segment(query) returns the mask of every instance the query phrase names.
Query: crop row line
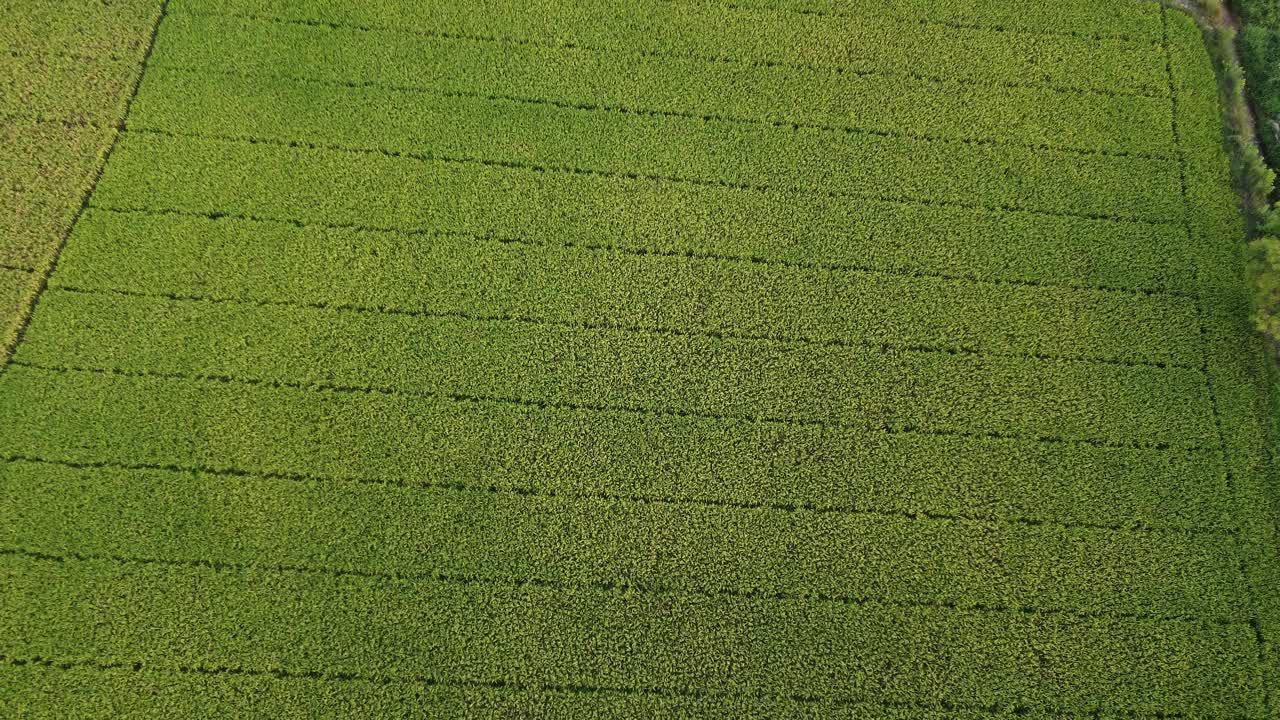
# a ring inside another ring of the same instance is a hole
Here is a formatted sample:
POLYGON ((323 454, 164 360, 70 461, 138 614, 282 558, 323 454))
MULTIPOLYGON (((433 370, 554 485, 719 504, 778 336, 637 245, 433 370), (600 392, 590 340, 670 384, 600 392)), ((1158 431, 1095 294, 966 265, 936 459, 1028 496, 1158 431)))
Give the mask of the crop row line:
POLYGON ((249 21, 302 26, 340 31, 346 30, 369 33, 390 32, 430 38, 517 46, 580 50, 605 54, 626 54, 647 57, 676 59, 764 68, 776 68, 862 77, 904 78, 944 85, 951 84, 997 86, 1018 89, 1033 89, 1048 90, 1062 94, 1081 95, 1095 94, 1113 97, 1137 97, 1164 98, 1164 93, 1083 86, 1068 86, 1039 82, 1016 82, 982 78, 941 77, 922 73, 879 69, 858 69, 846 66, 769 60, 753 60, 721 55, 682 53, 631 48, 614 48, 581 43, 541 39, 517 38, 461 32, 415 29, 395 26, 343 23, 310 19, 286 18, 254 13, 183 10, 182 14, 244 19, 249 21))
POLYGON ((179 559, 68 551, 57 554, 16 547, 0 547, 0 556, 16 556, 51 562, 113 562, 118 564, 169 567, 191 567, 236 573, 256 570, 288 574, 353 577, 391 583, 431 583, 454 586, 473 586, 521 589, 532 588, 578 593, 636 594, 716 599, 729 598, 776 603, 892 608, 929 611, 1022 616, 1040 618, 1066 616, 1089 622, 1103 619, 1171 624, 1178 623, 1201 627, 1232 627, 1248 625, 1248 621, 1221 617, 1200 617, 1190 614, 1165 614, 1091 611, 978 603, 961 605, 953 601, 905 600, 850 596, 837 596, 815 592, 763 592, 729 588, 711 589, 605 581, 554 580, 536 577, 491 577, 442 572, 403 573, 350 568, 304 566, 266 562, 239 562, 205 559, 179 559))
POLYGON ((892 204, 938 207, 957 207, 963 209, 1104 221, 1119 224, 1127 223, 1155 227, 1165 227, 1175 224, 1169 221, 1098 213, 1037 209, 1005 204, 996 205, 949 200, 929 199, 885 195, 869 192, 861 193, 774 186, 710 179, 585 168, 566 165, 547 165, 517 161, 370 147, 356 147, 327 143, 319 143, 296 139, 284 139, 214 133, 196 133, 154 128, 133 128, 126 125, 125 132, 159 135, 173 139, 189 139, 230 143, 284 147, 315 152, 323 151, 380 156, 431 163, 469 165, 544 173, 706 187, 761 193, 784 193, 801 197, 823 197, 841 200, 871 200, 892 204))
MULTIPOLYGON (((280 681, 353 682, 375 685, 408 685, 489 691, 497 693, 541 693, 571 695, 614 695, 685 699, 716 699, 771 701, 810 705, 931 712, 963 712, 1002 717, 1024 716, 1039 711, 1062 717, 1080 717, 1079 713, 1057 708, 1024 705, 1014 702, 982 705, 942 700, 935 704, 882 700, 848 700, 796 694, 778 695, 761 692, 751 693, 699 688, 622 686, 528 683, 510 680, 468 680, 419 675, 394 675, 322 670, 253 669, 241 666, 165 665, 141 661, 125 662, 88 659, 61 661, 38 656, 22 658, 0 653, 0 663, 16 667, 35 666, 61 670, 86 669, 102 671, 160 672, 187 675, 269 678, 280 681)), ((1187 716, 1181 712, 1141 712, 1130 710, 1107 710, 1108 715, 1117 715, 1134 720, 1173 720, 1187 716)), ((1101 717, 1100 710, 1088 716, 1101 717)), ((1247 718, 1234 718, 1230 720, 1252 720, 1247 718)))
MULTIPOLYGON (((1028 26, 1018 27, 925 18, 911 18, 898 15, 876 16, 879 19, 887 19, 897 24, 942 27, 959 30, 996 33, 1062 37, 1067 37, 1096 43, 1113 42, 1137 46, 1158 45, 1125 33, 1085 32, 1028 26)), ((866 17, 851 13, 823 9, 792 7, 773 7, 769 8, 726 2, 716 2, 717 6, 745 12, 756 12, 767 11, 807 16, 848 18, 861 20, 866 17)), ((673 3, 679 0, 666 0, 673 3)))
POLYGON ((413 309, 320 301, 303 301, 268 298, 234 297, 157 292, 117 288, 87 288, 58 284, 56 290, 87 295, 111 295, 164 300, 181 303, 199 303, 298 308, 371 315, 392 315, 417 318, 454 319, 476 323, 510 324, 592 331, 611 331, 662 337, 688 337, 770 344, 869 350, 885 354, 892 352, 990 358, 1005 358, 1085 365, 1104 365, 1133 368, 1177 369, 1204 373, 1202 364, 1148 360, 1125 360, 1105 357, 1071 356, 1026 352, 1010 352, 961 347, 866 340, 823 339, 800 336, 740 332, 729 330, 679 328, 657 325, 561 320, 525 314, 490 314, 453 310, 413 309))
POLYGON ((949 136, 848 125, 839 125, 787 120, 772 120, 730 115, 632 107, 598 103, 559 101, 544 98, 457 90, 443 90, 421 85, 407 85, 374 81, 341 81, 287 74, 252 73, 230 69, 212 69, 201 66, 164 63, 153 66, 161 69, 182 71, 200 75, 224 75, 248 80, 289 82, 297 84, 315 84, 329 87, 355 89, 370 89, 429 95, 440 97, 476 99, 496 103, 503 102, 552 107, 568 110, 652 118, 672 118, 724 124, 768 127, 795 132, 809 130, 833 134, 860 135, 974 146, 1013 147, 1081 156, 1097 156, 1159 160, 1174 160, 1173 155, 1140 151, 1079 148, 1043 143, 1010 141, 993 138, 949 136))
POLYGON ((104 124, 90 118, 84 114, 77 116, 72 115, 62 116, 51 116, 38 113, 21 113, 7 112, 0 114, 0 118, 9 121, 25 121, 34 122, 39 124, 60 125, 68 129, 74 129, 87 126, 99 129, 110 127, 118 129, 118 125, 104 124))
POLYGON ((398 235, 408 238, 425 236, 462 237, 505 244, 544 248, 558 248, 650 258, 674 258, 705 262, 773 266, 808 271, 824 271, 866 275, 939 280, 969 284, 1071 290, 1085 292, 1114 293, 1148 297, 1171 297, 1187 299, 1196 297, 1193 293, 1171 288, 1140 288, 1003 278, 992 278, 918 270, 914 271, 838 263, 822 263, 771 258, 757 255, 739 255, 693 250, 664 250, 653 248, 629 247, 605 243, 582 243, 571 241, 556 241, 445 229, 417 229, 272 217, 225 211, 202 212, 172 208, 125 208, 92 203, 92 209, 118 214, 138 214, 152 216, 172 216, 220 220, 236 220, 255 223, 284 225, 300 229, 317 228, 398 235))
MULTIPOLYGON (((1182 223, 1188 242, 1194 242, 1195 237, 1190 220, 1192 207, 1188 191, 1187 166, 1179 119, 1179 98, 1173 72, 1173 56, 1169 41, 1167 4, 1161 4, 1162 38, 1172 109, 1171 129, 1178 158, 1183 210, 1182 223)), ((1196 297, 1200 333, 1204 349, 1204 375, 1215 431, 1222 454, 1225 487, 1229 495, 1239 503, 1241 498, 1235 480, 1212 374, 1208 359, 1211 354, 1211 343, 1206 325, 1202 298, 1196 297)), ((1242 549, 1238 554, 1239 570, 1247 588, 1253 615, 1249 621, 1255 640, 1258 668, 1267 667, 1267 644, 1257 612, 1258 603, 1245 554, 1242 549)), ((1263 707, 1268 711, 1272 710, 1272 691, 1263 677, 1263 707)), ((1196 265, 1197 285, 1203 287, 1201 280, 1204 270, 1196 265)), ((1237 536, 1243 541, 1244 527, 1237 527, 1237 536)))
POLYGON ((445 490, 458 493, 580 500, 596 500, 641 505, 688 506, 730 511, 763 511, 797 514, 865 516, 897 520, 958 524, 980 524, 995 528, 1005 524, 1036 528, 1055 528, 1069 532, 1086 531, 1158 535, 1239 537, 1238 529, 1195 526, 1157 526, 1136 522, 1128 524, 1075 522, 1019 517, 901 510, 897 511, 866 507, 821 504, 808 501, 784 502, 735 500, 715 498, 682 497, 608 492, 569 492, 527 485, 470 484, 463 482, 422 481, 364 476, 336 476, 294 471, 252 471, 231 466, 212 468, 208 466, 108 461, 75 461, 17 454, 0 455, 0 462, 10 464, 23 463, 52 465, 79 470, 111 469, 179 474, 202 474, 225 478, 245 478, 263 480, 282 480, 300 483, 342 484, 349 483, 413 490, 445 490))
POLYGON ((10 271, 31 273, 35 272, 35 268, 23 265, 18 265, 0 262, 0 270, 6 270, 10 271))
POLYGON ((121 62, 133 59, 113 53, 109 53, 101 55, 94 55, 73 53, 61 50, 47 49, 30 49, 6 48, 7 54, 14 58, 22 60, 41 60, 47 57, 57 57, 87 63, 97 63, 105 61, 112 62, 121 62))
POLYGON ((692 418, 723 422, 741 422, 792 427, 832 428, 890 435, 912 435, 936 437, 956 437, 1016 441, 1044 444, 1126 449, 1157 452, 1173 451, 1212 454, 1220 452, 1220 448, 1195 445, 1175 445, 1165 442, 1124 442, 1091 438, 1071 438, 992 431, 929 429, 906 424, 859 425, 847 422, 750 415, 734 415, 690 410, 624 405, 593 404, 454 392, 405 389, 401 388, 245 378, 213 373, 193 374, 147 370, 74 366, 56 366, 11 359, 9 364, 55 373, 87 373, 196 382, 206 381, 230 384, 352 394, 421 397, 465 404, 487 404, 508 405, 546 410, 566 410, 593 413, 622 413, 646 416, 692 418))
POLYGON ((152 54, 160 26, 167 15, 170 0, 163 0, 150 30, 145 50, 122 112, 121 120, 97 166, 91 181, 82 196, 81 201, 65 231, 61 235, 47 262, 40 272, 40 279, 33 296, 21 306, 17 325, 9 340, 0 352, 0 377, 11 364, 14 354, 27 332, 36 306, 48 286, 49 279, 56 270, 62 253, 70 236, 89 206, 89 202, 97 187, 125 129, 125 122, 135 100, 152 54))

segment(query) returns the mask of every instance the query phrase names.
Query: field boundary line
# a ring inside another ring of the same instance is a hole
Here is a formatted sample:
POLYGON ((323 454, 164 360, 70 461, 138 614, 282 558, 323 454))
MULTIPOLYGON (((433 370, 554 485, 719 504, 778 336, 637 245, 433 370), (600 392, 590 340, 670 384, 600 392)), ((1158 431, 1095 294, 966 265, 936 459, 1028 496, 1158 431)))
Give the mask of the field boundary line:
POLYGON ((628 54, 658 58, 670 58, 767 68, 782 68, 839 75, 851 75, 865 77, 908 78, 940 84, 989 85, 1011 88, 1044 89, 1062 94, 1081 95, 1093 94, 1114 97, 1141 97, 1165 99, 1164 92, 1110 89, 1086 86, 1068 86, 1045 83, 1000 81, 984 78, 941 77, 911 72, 892 71, 881 69, 856 69, 851 67, 770 60, 752 60, 720 55, 704 55, 635 48, 615 48, 537 38, 518 38, 460 32, 416 29, 404 27, 333 22, 314 19, 287 18, 255 13, 209 11, 184 9, 174 14, 201 17, 241 18, 252 21, 374 33, 387 32, 434 38, 519 46, 577 49, 606 54, 628 54))
MULTIPOLYGON (((1146 41, 1124 33, 1093 33, 1045 28, 1021 27, 920 18, 914 19, 899 15, 885 15, 884 18, 896 24, 905 25, 938 26, 952 29, 983 32, 1068 37, 1097 44, 1108 42, 1138 46, 1149 46, 1159 47, 1159 42, 1155 40, 1146 41)), ((793 14, 823 17, 835 17, 861 19, 865 17, 846 12, 811 8, 775 7, 744 5, 733 2, 720 2, 716 5, 744 12, 773 12, 781 14, 793 14)), ((710 5, 705 1, 699 4, 710 5)))
MULTIPOLYGON (((1161 0, 1160 7, 1166 68, 1173 111, 1172 131, 1178 155, 1183 204, 1183 225, 1188 242, 1193 247, 1196 239, 1190 220, 1192 208, 1188 191, 1187 166, 1179 122, 1179 98, 1173 70, 1173 54, 1170 44, 1168 24, 1169 7, 1167 0, 1161 0)), ((1234 478, 1209 360, 1212 346, 1208 331, 1202 297, 1198 295, 1196 299, 1197 313, 1200 319, 1200 331, 1204 350, 1203 373, 1221 454, 1225 488, 1238 505, 1241 494, 1234 478)), ((1236 534, 1240 577, 1252 615, 1248 622, 1254 635, 1256 648, 1255 669, 1261 683, 1263 712, 1271 712, 1271 692, 1265 671, 1267 660, 1267 642, 1263 635, 1257 604, 1243 547, 1244 528, 1237 525, 1236 534)), ((1195 266, 1198 286, 1205 287, 1200 278, 1204 272, 1198 261, 1195 266)))
POLYGON ((45 264, 40 270, 40 277, 34 291, 19 308, 19 316, 16 327, 0 352, 0 377, 10 365, 17 348, 23 341, 37 305, 48 286, 49 279, 56 270, 62 253, 71 235, 90 203, 90 198, 95 192, 109 161, 126 129, 127 118, 141 86, 142 80, 153 52, 160 27, 167 16, 170 0, 162 0, 160 4, 151 28, 148 41, 130 91, 110 142, 102 156, 89 185, 82 195, 80 204, 45 264))
POLYGON ((537 577, 509 578, 444 572, 404 573, 348 568, 297 565, 269 562, 247 562, 204 559, 179 559, 68 551, 49 553, 17 546, 0 546, 0 556, 15 556, 57 563, 82 562, 113 562, 118 564, 200 568, 233 573, 260 570, 281 574, 321 575, 335 577, 355 577, 390 583, 429 583, 446 585, 549 589, 573 593, 592 592, 625 595, 630 594, 663 595, 712 599, 733 598, 770 603, 792 603, 811 606, 878 607, 982 615, 1013 615, 1038 618, 1069 617, 1086 622, 1112 620, 1167 624, 1183 624, 1201 628, 1249 627, 1249 621, 1218 617, 1204 617, 1188 614, 1154 614, 1073 610, 1008 605, 962 604, 953 601, 899 600, 871 597, 835 596, 822 593, 795 593, 682 587, 670 585, 651 585, 601 580, 552 580, 537 577))
POLYGON ((913 271, 847 264, 798 261, 754 255, 737 255, 690 249, 682 250, 665 250, 649 247, 547 240, 436 228, 407 228, 272 217, 229 211, 204 212, 174 208, 151 208, 121 207, 91 203, 90 210, 119 214, 138 214, 155 217, 171 216, 206 219, 214 221, 232 220, 263 224, 277 224, 306 230, 311 228, 397 235, 408 238, 423 236, 462 237, 504 244, 546 248, 560 248, 585 251, 732 264, 755 264, 801 270, 936 280, 967 284, 1005 286, 1133 295, 1143 297, 1171 297, 1183 299, 1196 299, 1195 293, 1171 288, 1148 288, 1081 284, 943 273, 920 270, 913 271))
POLYGON ((428 163, 471 165, 529 172, 643 181, 658 183, 739 190, 760 193, 778 193, 801 197, 821 197, 840 200, 873 200, 890 204, 936 207, 952 207, 989 212, 1072 218, 1156 227, 1176 226, 1176 222, 1104 213, 1041 209, 1002 204, 984 204, 949 200, 880 195, 872 192, 828 191, 809 188, 766 185, 752 183, 623 171, 606 170, 495 159, 373 147, 357 147, 289 138, 277 138, 215 133, 192 133, 152 127, 126 127, 124 131, 131 134, 155 135, 172 139, 281 147, 310 152, 333 152, 368 156, 379 155, 385 157, 428 163))
POLYGON ((1176 162, 1176 155, 1132 150, 1112 150, 976 137, 954 137, 879 129, 849 125, 835 125, 794 120, 770 120, 715 113, 699 113, 677 110, 664 110, 599 103, 552 100, 546 98, 486 93, 477 91, 433 89, 427 86, 407 85, 366 80, 359 81, 333 80, 296 75, 247 72, 230 69, 214 69, 193 65, 163 63, 152 65, 154 69, 172 72, 183 72, 206 77, 226 76, 262 82, 323 85, 328 87, 428 95, 446 98, 464 98, 491 102, 546 106, 566 110, 651 118, 668 118, 717 123, 776 128, 794 133, 803 130, 832 134, 861 135, 935 143, 1018 148, 1080 156, 1095 156, 1176 162))
POLYGON ((415 309, 321 301, 306 301, 152 292, 108 287, 84 288, 69 284, 56 284, 52 290, 87 295, 110 295, 172 301, 178 303, 199 303, 270 307, 285 307, 355 314, 386 315, 434 319, 453 319, 478 323, 516 324, 589 331, 616 332, 665 337, 688 337, 752 343, 875 351, 881 353, 941 354, 956 357, 998 358, 1084 365, 1103 365, 1136 369, 1181 370, 1204 373, 1203 364, 1150 360, 1129 360, 1084 356, 1076 357, 1043 353, 1021 353, 874 340, 854 341, 838 339, 822 339, 799 336, 771 335, 712 329, 690 329, 653 325, 563 320, 520 314, 487 314, 462 311, 415 309))
POLYGON ((502 495, 563 499, 575 501, 594 500, 639 504, 703 507, 724 510, 765 511, 794 514, 873 516, 887 519, 962 524, 967 523, 998 527, 1002 525, 1017 525, 1030 528, 1052 527, 1071 532, 1078 531, 1154 535, 1239 537, 1238 529, 1200 526, 1159 526, 1142 523, 1116 524, 1077 522, 1009 516, 971 515, 930 511, 887 510, 865 507, 822 504, 810 501, 774 502, 600 492, 571 492, 525 485, 471 484, 463 482, 426 481, 422 482, 370 476, 336 476, 294 471, 247 470, 232 466, 218 468, 196 465, 121 462, 106 460, 80 461, 14 454, 1 454, 0 463, 53 465, 78 470, 95 470, 108 469, 188 475, 197 474, 225 477, 342 485, 368 485, 397 488, 411 491, 444 490, 460 493, 502 495))
MULTIPOLYGON (((995 717, 1023 716, 1040 710, 1064 720, 1077 716, 1074 712, 1059 708, 1006 703, 983 705, 942 701, 935 705, 917 703, 826 698, 806 695, 780 695, 764 693, 735 693, 727 690, 662 687, 603 686, 583 684, 563 685, 528 683, 506 680, 485 681, 449 679, 420 675, 385 675, 316 670, 253 669, 240 666, 163 665, 141 662, 113 662, 95 659, 60 661, 39 656, 21 659, 0 652, 0 663, 16 667, 36 666, 66 671, 73 670, 152 672, 183 675, 262 677, 279 681, 354 682, 375 685, 410 685, 491 691, 501 694, 518 693, 541 693, 565 695, 614 695, 693 699, 726 699, 857 708, 890 709, 931 712, 949 712, 962 711, 995 717)), ((1107 714, 1138 720, 1166 720, 1185 716, 1180 712, 1144 712, 1132 710, 1105 710, 1107 714)), ((1250 720, 1242 716, 1229 720, 1250 720)), ((1093 716, 1101 717, 1099 709, 1093 716)))
POLYGON ((14 359, 9 364, 52 373, 82 373, 196 382, 211 382, 258 387, 290 388, 307 391, 427 398, 461 404, 495 404, 544 409, 561 409, 595 413, 619 413, 663 417, 695 418, 718 421, 730 421, 798 427, 827 428, 890 435, 979 438, 1025 442, 1034 444, 1083 446, 1157 452, 1174 451, 1198 453, 1221 450, 1215 446, 1161 442, 1124 442, 1092 438, 1072 438, 991 431, 928 429, 905 424, 875 426, 836 421, 748 415, 732 415, 690 410, 636 406, 595 404, 461 393, 450 391, 413 390, 400 388, 248 378, 206 373, 201 374, 61 365, 47 365, 14 359))

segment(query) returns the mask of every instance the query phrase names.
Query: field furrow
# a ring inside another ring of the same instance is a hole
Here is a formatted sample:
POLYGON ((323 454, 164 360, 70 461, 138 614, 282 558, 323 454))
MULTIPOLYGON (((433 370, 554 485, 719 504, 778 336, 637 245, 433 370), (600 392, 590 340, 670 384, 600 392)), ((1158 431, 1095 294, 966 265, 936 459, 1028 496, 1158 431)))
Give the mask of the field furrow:
POLYGON ((1166 712, 1170 703, 1220 714, 1246 713, 1262 692, 1255 674, 1245 669, 1254 650, 1251 628, 1172 621, 1036 616, 939 608, 901 608, 870 603, 816 605, 797 600, 637 591, 622 587, 568 587, 552 583, 490 582, 469 578, 400 579, 193 563, 57 560, 11 553, 0 558, 0 571, 11 590, 0 603, 0 627, 14 656, 118 658, 177 666, 271 665, 327 672, 560 685, 589 684, 681 690, 699 688, 736 695, 797 695, 848 701, 1051 705, 1071 709, 1098 708, 1142 712, 1166 712), (1064 679, 1049 690, 1037 679, 1042 672, 1064 679), (1122 677, 1112 673, 1117 664, 1127 668, 1122 677))
MULTIPOLYGON (((994 716, 987 707, 913 703, 885 704, 843 702, 803 696, 743 697, 715 693, 590 685, 538 686, 516 683, 469 683, 423 678, 395 679, 383 676, 284 671, 277 667, 170 667, 125 660, 111 662, 0 658, 0 701, 0 710, 12 707, 48 707, 53 700, 70 713, 90 715, 100 707, 100 697, 110 696, 117 717, 145 717, 159 708, 162 713, 185 716, 226 713, 274 715, 305 714, 315 707, 358 708, 349 712, 336 711, 335 717, 358 717, 363 713, 411 718, 430 718, 462 708, 463 717, 483 718, 507 715, 534 718, 612 718, 645 720, 655 717, 690 719, 720 718, 733 719, 756 715, 813 720, 837 718, 887 720, 986 720, 994 716)), ((1039 720, 1058 720, 1066 716, 1052 711, 1018 706, 1018 716, 1039 720)), ((1095 717, 1155 718, 1148 714, 1111 715, 1099 712, 1095 717)))
POLYGON ((531 402, 631 408, 827 424, 850 428, 978 433, 1127 445, 1217 446, 1204 376, 1198 369, 1078 364, 1014 358, 924 353, 880 348, 824 347, 765 340, 745 340, 598 328, 575 328, 499 320, 491 321, 317 308, 126 296, 101 296, 52 290, 44 296, 15 360, 25 363, 306 384, 329 384, 419 393, 507 398, 531 402))
POLYGON ((1148 533, 845 513, 790 512, 781 510, 422 486, 394 486, 270 477, 72 467, 19 461, 0 464, 0 509, 27 503, 34 510, 0 513, 0 547, 23 547, 43 553, 157 557, 242 564, 257 562, 399 576, 445 575, 518 581, 534 577, 556 582, 622 585, 705 594, 754 595, 828 603, 882 603, 908 607, 1006 608, 1009 612, 1195 619, 1231 624, 1245 618, 1233 535, 1148 533))
POLYGON ((1171 156, 1172 136, 1149 129, 1170 122, 1168 99, 1067 94, 1048 88, 1010 88, 912 78, 836 75, 818 70, 706 62, 701 60, 598 51, 577 46, 512 45, 467 38, 422 36, 403 33, 308 25, 267 23, 239 17, 178 14, 166 21, 151 67, 246 75, 270 80, 287 70, 289 79, 315 83, 371 85, 435 93, 460 93, 604 108, 617 112, 649 112, 732 118, 744 122, 831 127, 851 132, 908 135, 1100 152, 1171 156), (396 62, 412 56, 413 64, 396 62), (210 35, 223 40, 210 44, 210 35), (954 122, 938 123, 939 116, 954 122))
POLYGON ((915 271, 989 279, 1144 289, 1193 290, 1193 250, 1177 237, 1175 225, 1157 225, 867 200, 855 203, 843 198, 716 186, 667 183, 647 179, 545 172, 471 163, 411 162, 377 153, 339 153, 269 145, 169 137, 147 132, 123 137, 91 203, 108 208, 171 210, 405 230, 446 230, 664 252, 727 255, 749 260, 757 257, 816 265, 915 271))
POLYGON ((2 376, 6 411, 15 421, 0 455, 92 464, 96 462, 352 479, 396 483, 527 489, 542 493, 663 499, 756 506, 842 509, 1085 525, 1116 529, 1152 527, 1230 529, 1233 521, 1219 456, 1209 451, 1139 449, 974 436, 911 433, 881 434, 819 426, 453 398, 115 374, 49 371, 15 365, 2 376))
POLYGON ((479 234, 381 232, 183 216, 89 210, 66 254, 66 269, 53 279, 53 286, 84 290, 402 311, 406 312, 518 318, 550 323, 647 328, 674 333, 735 335, 821 344, 890 346, 923 350, 1014 355, 1118 363, 1200 365, 1201 343, 1196 306, 1190 298, 1023 286, 1011 287, 967 281, 663 255, 634 255, 604 249, 498 240, 479 234), (1047 329, 1045 318, 1058 319, 1047 329))
POLYGON ((442 3, 370 6, 357 0, 289 2, 280 0, 174 0, 174 14, 203 13, 249 16, 260 19, 401 30, 431 36, 477 37, 514 44, 567 45, 740 64, 821 69, 839 73, 955 80, 1017 87, 1044 86, 1117 94, 1168 97, 1168 83, 1162 71, 1162 48, 1158 41, 1132 46, 1103 45, 1088 39, 1057 37, 1034 43, 1010 43, 999 33, 931 26, 912 27, 909 33, 894 19, 869 14, 859 19, 786 14, 713 4, 672 2, 665 0, 590 0, 574 3, 545 0, 524 3, 484 0, 464 7, 442 3))
POLYGON ((804 13, 860 19, 888 14, 896 21, 902 23, 934 24, 999 33, 1009 33, 1008 42, 1014 43, 1026 41, 1018 35, 1067 35, 1086 40, 1140 44, 1158 44, 1162 41, 1160 8, 1152 4, 1118 4, 1109 0, 1068 0, 1034 5, 991 2, 984 0, 890 0, 879 4, 851 3, 846 0, 688 0, 758 8, 770 8, 785 12, 804 13))
POLYGON ((569 172, 661 178, 676 182, 755 187, 861 198, 887 196, 891 199, 1157 222, 1176 217, 1183 204, 1174 161, 1132 157, 1070 156, 1050 151, 840 133, 808 128, 786 129, 674 117, 646 117, 469 97, 440 97, 370 88, 329 87, 155 70, 147 75, 129 120, 130 130, 154 130, 178 135, 301 143, 321 146, 569 172))

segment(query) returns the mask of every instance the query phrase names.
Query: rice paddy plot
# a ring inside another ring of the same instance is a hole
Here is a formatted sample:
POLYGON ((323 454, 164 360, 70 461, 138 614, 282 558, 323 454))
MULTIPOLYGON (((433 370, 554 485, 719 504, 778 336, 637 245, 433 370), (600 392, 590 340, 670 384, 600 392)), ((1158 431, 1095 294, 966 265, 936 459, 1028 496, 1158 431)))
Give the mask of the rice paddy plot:
POLYGON ((404 3, 349 0, 172 0, 101 7, 7 0, 27 28, 4 36, 13 83, 0 112, 43 103, 39 115, 7 121, 6 189, 25 204, 4 236, 0 301, 16 318, 0 385, 0 715, 23 717, 475 717, 1276 718, 1280 708, 1277 512, 1263 354, 1247 328, 1238 213, 1221 136, 1216 80, 1198 30, 1188 16, 1153 3, 1072 0, 1031 8, 1008 2, 894 0, 877 8, 827 0, 563 0, 404 3))

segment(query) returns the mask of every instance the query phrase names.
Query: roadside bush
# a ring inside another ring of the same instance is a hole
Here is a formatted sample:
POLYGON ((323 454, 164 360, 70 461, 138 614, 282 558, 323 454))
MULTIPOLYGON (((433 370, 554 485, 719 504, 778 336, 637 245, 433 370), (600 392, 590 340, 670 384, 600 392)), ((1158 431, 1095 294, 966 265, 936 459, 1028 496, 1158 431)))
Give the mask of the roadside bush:
MULTIPOLYGON (((1246 96, 1253 97, 1252 84, 1270 81, 1280 89, 1280 75, 1270 78, 1254 73, 1235 62, 1233 48, 1236 37, 1232 28, 1218 27, 1213 31, 1210 46, 1220 70, 1227 127, 1237 182, 1256 237, 1249 244, 1249 274, 1253 291, 1253 323, 1257 330, 1274 343, 1280 343, 1280 211, 1270 204, 1270 197, 1275 187, 1274 159, 1270 164, 1263 153, 1268 149, 1267 138, 1276 139, 1275 126, 1259 116, 1258 128, 1262 150, 1251 136, 1246 96)), ((1247 63, 1251 52, 1256 60, 1272 50, 1268 36, 1274 34, 1257 26, 1245 30, 1239 43, 1247 63)), ((1270 96, 1280 112, 1280 93, 1271 92, 1270 96)), ((1205 3, 1205 9, 1209 19, 1214 16, 1213 4, 1205 3)), ((1280 145, 1272 144, 1271 148, 1280 150, 1280 145)))
POLYGON ((1239 37, 1239 47, 1243 68, 1248 80, 1248 96, 1257 116, 1258 135, 1268 162, 1274 167, 1280 167, 1280 4, 1273 0, 1237 0, 1232 4, 1244 25, 1239 37))
POLYGON ((1254 322, 1257 329, 1271 341, 1280 343, 1280 238, 1268 234, 1251 242, 1251 263, 1254 279, 1254 297, 1255 307, 1254 322))

